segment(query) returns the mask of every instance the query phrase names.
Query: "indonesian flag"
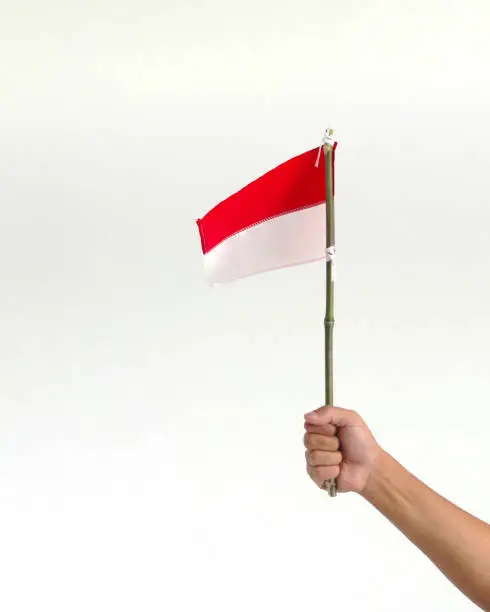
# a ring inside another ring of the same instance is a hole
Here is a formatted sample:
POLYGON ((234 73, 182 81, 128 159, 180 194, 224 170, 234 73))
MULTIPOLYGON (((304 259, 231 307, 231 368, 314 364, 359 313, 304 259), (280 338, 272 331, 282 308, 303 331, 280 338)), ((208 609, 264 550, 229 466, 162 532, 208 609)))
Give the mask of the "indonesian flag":
MULTIPOLYGON (((200 234, 206 274, 211 283, 223 283, 267 271, 325 259, 328 255, 326 249, 326 185, 324 148, 308 151, 285 162, 218 204, 197 222, 200 234)), ((333 165, 336 142, 331 156, 333 165)))

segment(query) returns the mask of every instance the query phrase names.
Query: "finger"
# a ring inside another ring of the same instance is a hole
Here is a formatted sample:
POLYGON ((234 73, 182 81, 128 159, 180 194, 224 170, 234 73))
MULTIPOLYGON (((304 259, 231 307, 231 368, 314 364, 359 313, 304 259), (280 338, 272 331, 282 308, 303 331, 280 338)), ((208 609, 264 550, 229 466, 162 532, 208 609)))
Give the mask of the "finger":
POLYGON ((322 480, 320 476, 318 476, 315 469, 308 465, 307 468, 307 472, 312 480, 318 487, 322 488, 324 483, 326 479, 322 480))
POLYGON ((308 423, 305 423, 305 428, 309 433, 313 433, 320 434, 328 436, 334 436, 336 433, 336 429, 334 425, 326 424, 328 425, 320 426, 312 425, 308 423))
POLYGON ((329 436, 314 434, 307 432, 304 437, 304 444, 310 451, 315 450, 320 450, 333 452, 339 450, 339 439, 334 436, 329 436))
POLYGON ((359 415, 353 411, 331 406, 325 406, 305 415, 305 419, 307 423, 317 426, 334 425, 338 427, 342 427, 358 425, 360 420, 359 415))
POLYGON ((316 481, 314 475, 314 468, 313 468, 308 464, 307 463, 306 470, 311 479, 319 486, 321 486, 316 481))
POLYGON ((307 472, 318 487, 323 488, 324 481, 331 479, 335 479, 339 476, 340 470, 339 466, 323 467, 315 468, 309 465, 307 467, 307 472))
POLYGON ((339 465, 342 461, 342 456, 340 452, 328 452, 315 450, 308 452, 308 462, 312 467, 327 466, 335 466, 339 465))

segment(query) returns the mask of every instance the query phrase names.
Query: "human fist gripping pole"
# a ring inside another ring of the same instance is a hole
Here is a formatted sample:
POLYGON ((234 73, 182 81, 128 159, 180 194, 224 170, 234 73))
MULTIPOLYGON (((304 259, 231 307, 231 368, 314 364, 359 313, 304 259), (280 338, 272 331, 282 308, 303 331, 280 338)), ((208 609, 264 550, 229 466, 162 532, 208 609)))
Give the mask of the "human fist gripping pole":
POLYGON ((362 493, 365 489, 371 473, 381 450, 370 430, 363 420, 356 412, 336 407, 326 406, 305 415, 305 430, 304 442, 306 450, 307 471, 312 479, 320 488, 324 488, 325 481, 332 479, 337 479, 337 491, 342 492, 352 492, 362 493))
POLYGON ((323 489, 335 478, 338 492, 357 492, 396 526, 468 597, 485 611, 490 612, 490 525, 463 510, 435 492, 410 473, 388 453, 380 447, 363 419, 355 412, 331 406, 326 406, 305 415, 305 442, 308 473, 316 484, 323 489))

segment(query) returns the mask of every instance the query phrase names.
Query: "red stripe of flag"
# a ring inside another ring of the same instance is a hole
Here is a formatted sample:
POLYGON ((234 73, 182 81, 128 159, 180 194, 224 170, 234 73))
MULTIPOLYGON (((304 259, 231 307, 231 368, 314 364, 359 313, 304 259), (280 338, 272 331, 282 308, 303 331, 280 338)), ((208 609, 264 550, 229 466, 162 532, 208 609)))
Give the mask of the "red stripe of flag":
POLYGON ((203 253, 207 253, 224 240, 246 229, 269 219, 318 205, 325 202, 326 191, 324 154, 322 148, 318 167, 315 165, 318 153, 318 147, 291 159, 278 166, 217 205, 202 218, 197 221, 200 233, 203 253))

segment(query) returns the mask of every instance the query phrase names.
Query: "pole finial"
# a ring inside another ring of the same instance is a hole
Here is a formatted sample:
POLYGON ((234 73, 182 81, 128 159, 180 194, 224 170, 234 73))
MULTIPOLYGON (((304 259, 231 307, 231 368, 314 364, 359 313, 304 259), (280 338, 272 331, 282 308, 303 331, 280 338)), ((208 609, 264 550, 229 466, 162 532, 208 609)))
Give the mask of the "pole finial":
POLYGON ((329 126, 325 131, 320 144, 315 164, 315 167, 319 167, 320 158, 322 149, 327 146, 333 148, 335 144, 335 141, 333 137, 335 131, 329 126))
POLYGON ((322 145, 326 145, 333 146, 335 143, 333 136, 334 136, 334 131, 329 125, 325 131, 325 133, 322 141, 322 145))

